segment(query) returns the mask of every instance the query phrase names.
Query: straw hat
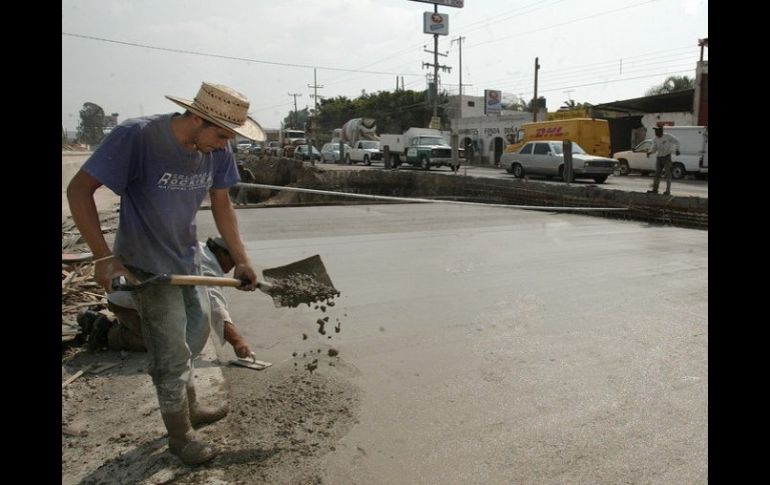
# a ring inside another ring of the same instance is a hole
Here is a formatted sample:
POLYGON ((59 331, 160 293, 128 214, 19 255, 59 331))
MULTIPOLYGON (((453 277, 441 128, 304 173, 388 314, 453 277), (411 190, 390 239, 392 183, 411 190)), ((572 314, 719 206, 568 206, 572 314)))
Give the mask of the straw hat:
POLYGON ((182 106, 191 112, 218 126, 232 131, 242 136, 255 141, 264 141, 266 137, 264 131, 258 123, 246 114, 250 104, 245 96, 229 87, 222 85, 203 82, 194 100, 192 101, 168 95, 165 96, 172 101, 182 106))

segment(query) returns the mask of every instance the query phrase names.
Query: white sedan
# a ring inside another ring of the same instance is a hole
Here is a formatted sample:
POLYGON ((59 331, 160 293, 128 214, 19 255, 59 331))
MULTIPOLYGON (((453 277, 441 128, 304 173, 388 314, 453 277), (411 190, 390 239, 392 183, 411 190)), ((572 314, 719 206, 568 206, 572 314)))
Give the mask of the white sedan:
MULTIPOLYGON (((500 162, 503 167, 517 178, 521 178, 527 175, 542 175, 548 178, 556 176, 564 179, 564 159, 562 147, 562 141, 545 141, 527 142, 518 152, 508 153, 503 153, 500 162)), ((609 176, 615 171, 618 162, 614 159, 587 154, 578 144, 572 142, 573 178, 591 178, 597 183, 604 183, 609 176)))
MULTIPOLYGON (((323 163, 331 162, 335 163, 339 162, 342 158, 340 155, 339 147, 339 143, 326 143, 321 150, 321 159, 323 163)), ((343 153, 347 153, 351 148, 348 144, 344 144, 343 149, 343 153)))

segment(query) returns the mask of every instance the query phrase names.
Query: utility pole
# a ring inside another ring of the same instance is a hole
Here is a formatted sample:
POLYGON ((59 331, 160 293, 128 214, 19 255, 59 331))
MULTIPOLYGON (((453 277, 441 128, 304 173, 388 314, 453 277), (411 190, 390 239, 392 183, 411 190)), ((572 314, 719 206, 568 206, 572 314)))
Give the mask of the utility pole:
POLYGON ((315 102, 314 110, 316 114, 317 113, 318 105, 318 101, 317 89, 321 88, 325 88, 324 87, 323 85, 317 85, 316 68, 314 68, 314 84, 312 85, 307 85, 308 88, 313 88, 314 90, 314 94, 310 96, 313 97, 315 102))
MULTIPOLYGON (((434 120, 438 115, 437 113, 438 109, 438 34, 433 34, 434 40, 434 91, 433 116, 432 114, 434 120)), ((437 14, 438 4, 434 4, 434 13, 437 14)))
POLYGON ((314 105, 313 116, 308 115, 308 121, 307 140, 308 150, 310 158, 311 166, 315 165, 315 160, 313 157, 313 144, 312 144, 314 132, 314 120, 317 115, 318 109, 318 98, 317 89, 325 87, 322 85, 317 85, 317 69, 314 67, 314 81, 313 85, 308 85, 308 87, 314 89, 314 94, 309 95, 314 98, 314 105))
MULTIPOLYGON (((433 126, 438 118, 438 72, 439 68, 446 72, 451 72, 451 67, 443 65, 439 65, 438 60, 438 56, 441 55, 447 58, 448 54, 440 54, 438 51, 438 34, 433 34, 434 40, 434 49, 432 52, 424 49, 425 52, 434 54, 434 61, 432 64, 423 62, 423 67, 433 67, 433 79, 434 89, 433 110, 433 114, 430 127, 439 129, 441 126, 433 126)), ((434 14, 438 14, 438 4, 434 3, 434 14)))
POLYGON ((294 117, 293 128, 297 130, 297 103, 296 99, 299 95, 301 98, 302 94, 300 93, 288 93, 289 96, 293 96, 294 98, 294 117))
POLYGON ((450 41, 450 45, 456 41, 458 42, 459 50, 459 103, 458 116, 462 119, 463 94, 462 71, 462 44, 465 39, 464 35, 450 41))
POLYGON ((537 122, 538 104, 537 90, 538 86, 538 71, 540 67, 538 61, 539 57, 536 57, 535 62, 535 67, 534 88, 533 111, 533 122, 537 122))
POLYGON ((462 44, 465 39, 464 35, 450 41, 450 45, 455 42, 458 42, 459 50, 459 94, 461 98, 463 94, 462 71, 462 44))

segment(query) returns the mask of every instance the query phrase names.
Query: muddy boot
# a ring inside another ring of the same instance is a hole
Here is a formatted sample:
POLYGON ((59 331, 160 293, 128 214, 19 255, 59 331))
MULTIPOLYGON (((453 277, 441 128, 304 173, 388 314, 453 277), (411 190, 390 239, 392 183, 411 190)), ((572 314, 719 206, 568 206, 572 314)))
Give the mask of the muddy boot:
POLYGON ((189 411, 186 402, 182 410, 177 412, 161 412, 162 418, 168 432, 169 437, 168 442, 170 452, 179 458, 184 464, 189 466, 196 465, 209 461, 217 455, 218 451, 210 445, 199 439, 192 430, 189 415, 189 411))
POLYGON ((204 406, 199 403, 196 398, 195 386, 191 384, 187 386, 187 394, 189 406, 190 420, 193 427, 196 428, 213 423, 225 417, 229 413, 229 408, 226 403, 219 407, 209 406, 204 406))

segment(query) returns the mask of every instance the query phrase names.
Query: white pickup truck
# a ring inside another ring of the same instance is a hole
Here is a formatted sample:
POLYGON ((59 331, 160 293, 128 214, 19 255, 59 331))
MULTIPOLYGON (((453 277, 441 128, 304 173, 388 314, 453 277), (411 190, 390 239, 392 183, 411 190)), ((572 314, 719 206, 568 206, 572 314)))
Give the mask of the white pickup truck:
POLYGON ((345 162, 349 165, 353 163, 362 163, 369 166, 373 160, 382 160, 382 153, 380 149, 380 142, 373 140, 360 140, 355 142, 351 148, 345 152, 345 162))
MULTIPOLYGON (((442 132, 435 129, 411 127, 402 134, 381 134, 380 139, 381 146, 388 146, 393 160, 393 167, 397 168, 402 164, 406 164, 420 167, 424 170, 429 170, 431 166, 438 167, 447 166, 453 171, 457 171, 459 167, 459 160, 457 164, 452 164, 451 148, 442 132)), ((460 159, 465 157, 464 150, 459 149, 458 154, 460 159)))
MULTIPOLYGON (((701 126, 664 126, 663 132, 670 134, 679 140, 680 150, 680 155, 672 154, 672 179, 683 179, 687 174, 708 175, 708 134, 707 127, 701 126)), ((652 139, 641 141, 633 150, 615 152, 612 157, 619 161, 619 175, 628 175, 629 171, 639 172, 643 175, 655 173, 656 154, 647 157, 647 152, 651 149, 652 139)))

